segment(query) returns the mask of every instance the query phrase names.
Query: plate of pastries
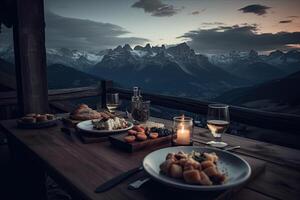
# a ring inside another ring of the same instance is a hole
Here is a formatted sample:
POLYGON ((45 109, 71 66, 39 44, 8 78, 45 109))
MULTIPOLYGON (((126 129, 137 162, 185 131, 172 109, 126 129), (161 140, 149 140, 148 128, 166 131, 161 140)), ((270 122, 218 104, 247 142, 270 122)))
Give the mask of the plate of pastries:
POLYGON ((146 172, 154 179, 164 184, 177 188, 189 190, 208 191, 224 190, 230 188, 243 184, 251 175, 251 169, 249 164, 243 159, 236 155, 229 152, 214 148, 191 146, 179 146, 177 147, 170 147, 154 151, 146 156, 143 161, 143 166, 146 172))
POLYGON ((55 115, 47 113, 46 114, 34 113, 31 113, 27 114, 23 117, 17 120, 18 126, 22 128, 44 128, 53 126, 57 124, 57 119, 55 115))

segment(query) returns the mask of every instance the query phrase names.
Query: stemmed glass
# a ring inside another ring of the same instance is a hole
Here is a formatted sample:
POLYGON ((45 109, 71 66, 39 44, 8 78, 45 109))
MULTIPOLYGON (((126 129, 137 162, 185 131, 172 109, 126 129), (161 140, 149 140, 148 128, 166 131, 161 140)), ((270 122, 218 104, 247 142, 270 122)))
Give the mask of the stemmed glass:
POLYGON ((228 145, 224 142, 222 142, 222 135, 228 128, 230 123, 229 110, 229 106, 224 104, 209 104, 208 107, 207 122, 207 126, 214 138, 214 141, 208 142, 211 144, 210 145, 218 147, 224 147, 228 145))
POLYGON ((120 104, 119 97, 119 93, 108 93, 106 97, 106 106, 109 111, 109 112, 114 113, 115 113, 116 109, 118 108, 120 104))

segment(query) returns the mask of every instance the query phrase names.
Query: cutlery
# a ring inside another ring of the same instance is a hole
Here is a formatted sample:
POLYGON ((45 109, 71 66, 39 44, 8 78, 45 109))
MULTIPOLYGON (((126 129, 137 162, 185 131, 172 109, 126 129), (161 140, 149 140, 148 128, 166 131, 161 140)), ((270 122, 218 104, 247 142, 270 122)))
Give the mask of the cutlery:
MULTIPOLYGON (((241 147, 237 145, 235 146, 227 147, 229 146, 225 147, 214 147, 217 148, 224 150, 229 151, 230 151, 241 148, 241 147)), ((211 147, 211 143, 206 141, 204 141, 197 139, 193 139, 193 141, 198 143, 206 145, 210 145, 211 147)))
POLYGON ((95 191, 96 193, 100 193, 108 190, 117 185, 126 179, 135 174, 143 170, 143 167, 141 166, 134 168, 126 172, 120 174, 104 183, 98 187, 97 187, 95 191))
POLYGON ((139 179, 129 184, 128 187, 129 190, 135 190, 139 189, 142 185, 152 179, 149 177, 145 177, 147 178, 139 179))
POLYGON ((238 146, 226 147, 222 149, 228 151, 229 151, 241 148, 241 147, 237 145, 238 146))

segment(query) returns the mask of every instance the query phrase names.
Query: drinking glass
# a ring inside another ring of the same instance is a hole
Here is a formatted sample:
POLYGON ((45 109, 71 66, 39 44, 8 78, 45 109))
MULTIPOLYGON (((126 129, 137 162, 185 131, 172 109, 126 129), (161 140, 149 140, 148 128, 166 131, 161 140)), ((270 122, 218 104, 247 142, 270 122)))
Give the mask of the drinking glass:
POLYGON ((106 106, 109 111, 109 112, 114 113, 115 113, 115 112, 118 107, 120 103, 119 98, 119 93, 108 93, 106 97, 106 106))
POLYGON ((209 143, 213 146, 223 147, 228 145, 226 143, 222 142, 222 135, 228 128, 230 123, 229 112, 229 106, 224 104, 209 104, 208 107, 207 122, 207 126, 211 133, 214 138, 214 140, 209 143))

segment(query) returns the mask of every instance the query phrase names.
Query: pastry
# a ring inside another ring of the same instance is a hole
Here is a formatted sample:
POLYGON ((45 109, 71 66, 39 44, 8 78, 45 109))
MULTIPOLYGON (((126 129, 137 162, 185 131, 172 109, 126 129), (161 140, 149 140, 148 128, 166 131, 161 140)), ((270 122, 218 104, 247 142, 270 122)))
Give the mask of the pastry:
POLYGON ((47 120, 54 120, 55 118, 56 117, 52 114, 46 114, 47 120))
POLYGON ((137 135, 137 131, 133 130, 129 130, 128 133, 128 135, 137 135))
POLYGON ((21 120, 23 123, 35 123, 36 121, 37 120, 33 117, 25 116, 26 117, 22 117, 21 120))
POLYGON ((142 141, 148 140, 147 139, 147 135, 142 132, 139 132, 137 135, 137 140, 142 141))
POLYGON ((135 141, 136 137, 132 135, 129 135, 124 137, 124 141, 128 143, 131 143, 135 141))
POLYGON ((36 113, 28 113, 30 114, 26 114, 26 117, 36 117, 36 113))
POLYGON ((70 114, 70 118, 76 120, 81 120, 79 121, 86 120, 96 119, 100 119, 102 118, 102 114, 90 108, 85 104, 81 104, 70 114))
POLYGON ((151 139, 155 139, 158 138, 158 133, 152 132, 154 133, 150 133, 149 136, 151 139))
POLYGON ((42 115, 38 114, 37 116, 36 114, 36 122, 43 122, 47 121, 47 116, 46 115, 42 115))

